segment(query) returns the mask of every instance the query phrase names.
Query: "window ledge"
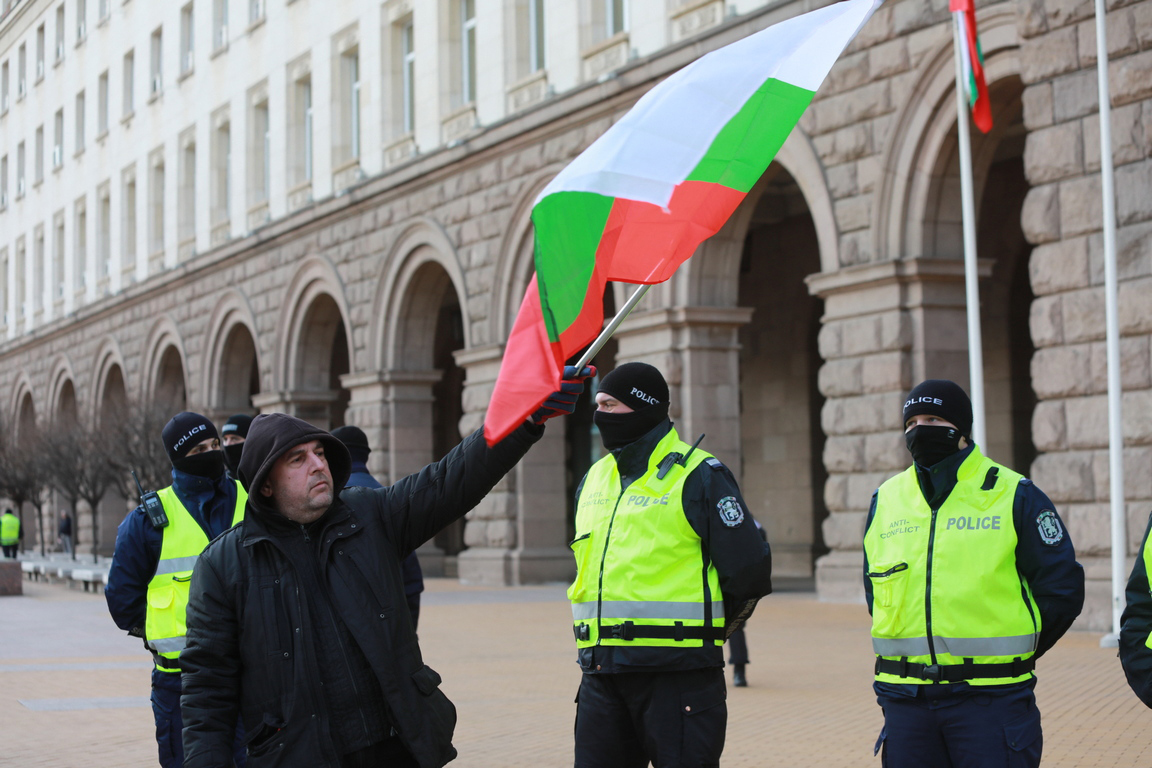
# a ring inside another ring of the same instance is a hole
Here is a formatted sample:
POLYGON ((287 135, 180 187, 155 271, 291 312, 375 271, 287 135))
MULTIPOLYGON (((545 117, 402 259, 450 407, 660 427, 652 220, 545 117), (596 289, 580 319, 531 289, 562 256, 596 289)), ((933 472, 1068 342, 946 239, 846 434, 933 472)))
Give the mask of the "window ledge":
POLYGON ((85 150, 85 146, 81 146, 75 150, 73 154, 74 159, 78 159, 84 154, 85 150))
POLYGON ((110 133, 107 128, 97 134, 95 138, 97 142, 102 144, 107 138, 110 133))
POLYGON ((77 49, 84 45, 87 35, 80 37, 75 41, 74 46, 77 49))
POLYGON ((33 82, 34 87, 37 86, 44 81, 45 75, 41 73, 33 82))
POLYGON ((150 94, 147 100, 147 104, 152 104, 159 100, 163 94, 163 89, 159 89, 161 90, 154 91, 150 94))
POLYGON ((246 32, 250 33, 254 30, 264 25, 266 21, 266 15, 262 15, 262 16, 250 22, 246 30, 246 32))
POLYGON ((97 27, 102 27, 108 24, 110 19, 110 14, 105 16, 98 19, 97 23, 97 27))
POLYGON ((223 44, 216 48, 209 54, 209 58, 214 59, 219 56, 227 52, 229 47, 228 41, 223 43, 223 44))
POLYGON ((31 186, 35 189, 39 189, 42 185, 45 179, 41 178, 36 180, 35 180, 31 186))
POLYGON ((60 56, 55 59, 53 63, 53 68, 58 68, 64 61, 64 57, 60 56))
POLYGON ((135 111, 133 110, 123 115, 120 120, 121 124, 128 127, 135 115, 135 111))
POLYGON ((195 67, 190 67, 180 73, 177 77, 177 83, 181 83, 185 80, 190 77, 195 73, 195 67))

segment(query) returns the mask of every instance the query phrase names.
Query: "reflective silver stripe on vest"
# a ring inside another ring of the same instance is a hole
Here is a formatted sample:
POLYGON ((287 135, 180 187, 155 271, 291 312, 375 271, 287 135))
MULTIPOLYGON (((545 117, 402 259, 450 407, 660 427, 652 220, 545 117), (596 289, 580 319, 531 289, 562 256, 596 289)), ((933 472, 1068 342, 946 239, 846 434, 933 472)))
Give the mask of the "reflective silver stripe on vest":
MULTIPOLYGON (((643 620, 704 620, 704 603, 663 601, 603 601, 600 615, 604 617, 643 620)), ((597 615, 597 601, 590 601, 581 603, 572 603, 573 621, 583 621, 595 619, 597 615)), ((722 601, 713 601, 712 606, 712 619, 724 619, 724 606, 722 601)))
MULTIPOLYGON (((1037 633, 1027 635, 992 638, 947 638, 934 636, 933 641, 936 652, 964 658, 998 656, 1018 656, 1035 652, 1038 637, 1037 633)), ((888 639, 873 638, 874 654, 889 657, 901 657, 926 656, 930 654, 927 638, 888 639)))
POLYGON ((155 574, 159 576, 182 572, 192 571, 198 556, 193 556, 172 558, 159 561, 155 574))
POLYGON ((167 653, 180 652, 185 648, 186 642, 186 638, 182 636, 179 637, 163 638, 148 641, 147 646, 154 651, 158 653, 167 653))

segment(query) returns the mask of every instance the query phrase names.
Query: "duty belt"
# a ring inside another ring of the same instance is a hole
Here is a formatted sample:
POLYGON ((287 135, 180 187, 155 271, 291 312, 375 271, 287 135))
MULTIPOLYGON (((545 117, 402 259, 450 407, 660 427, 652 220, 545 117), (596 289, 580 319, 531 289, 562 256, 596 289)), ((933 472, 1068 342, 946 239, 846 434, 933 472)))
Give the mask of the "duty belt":
MULTIPOLYGON (((677 641, 690 640, 707 640, 724 641, 725 632, 723 627, 687 626, 678 621, 671 625, 638 625, 630 621, 614 625, 599 625, 599 637, 629 641, 636 639, 668 639, 677 641)), ((590 639, 590 625, 582 623, 573 626, 574 636, 578 641, 590 639)))
POLYGON ((1035 667, 1035 658, 1017 659, 1011 662, 979 664, 966 659, 962 664, 952 665, 928 665, 907 661, 906 659, 894 660, 877 657, 875 667, 875 674, 888 674, 937 682, 959 682, 979 678, 1015 678, 1031 672, 1035 667))

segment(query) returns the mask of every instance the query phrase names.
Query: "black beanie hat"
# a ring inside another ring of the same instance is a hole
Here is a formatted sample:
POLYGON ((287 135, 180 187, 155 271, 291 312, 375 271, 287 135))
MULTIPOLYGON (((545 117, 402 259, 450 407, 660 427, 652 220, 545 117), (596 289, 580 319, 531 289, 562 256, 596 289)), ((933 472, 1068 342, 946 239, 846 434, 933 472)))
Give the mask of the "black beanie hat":
POLYGON ((973 420, 973 414, 971 402, 968 396, 960 386, 949 380, 927 380, 915 386, 904 403, 902 424, 906 424, 909 418, 916 415, 927 414, 939 416, 955 425, 961 435, 970 439, 973 420))
POLYGON ((233 414, 225 423, 221 430, 221 437, 231 434, 235 434, 243 438, 247 438, 248 431, 251 425, 253 417, 246 414, 233 414))
POLYGON ((632 362, 618 366, 604 377, 599 384, 598 391, 610 395, 635 411, 639 411, 652 405, 662 406, 666 413, 669 401, 669 391, 667 383, 658 369, 648 364, 639 362, 632 362))
POLYGON ((332 431, 332 435, 341 441, 348 449, 353 461, 366 462, 368 456, 371 451, 366 434, 358 427, 349 425, 340 427, 332 431))
POLYGON ((170 460, 174 465, 180 459, 184 458, 192 448, 207 439, 219 437, 216 427, 212 422, 201 414, 186 411, 177 414, 166 424, 162 431, 162 441, 170 460))

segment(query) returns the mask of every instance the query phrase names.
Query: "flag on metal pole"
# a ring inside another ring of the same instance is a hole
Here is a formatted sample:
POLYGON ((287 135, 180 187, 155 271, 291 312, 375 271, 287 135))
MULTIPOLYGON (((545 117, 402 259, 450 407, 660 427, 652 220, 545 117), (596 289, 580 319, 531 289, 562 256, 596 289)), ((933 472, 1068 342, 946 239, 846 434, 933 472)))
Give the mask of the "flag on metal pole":
POLYGON ((533 211, 536 269, 511 333, 485 420, 485 437, 491 445, 516 428, 559 384, 563 364, 595 338, 603 325, 602 298, 608 280, 650 285, 667 280, 706 238, 718 231, 764 173, 845 47, 877 8, 882 0, 844 0, 784 21, 701 57, 647 92, 629 112, 556 176, 537 198, 533 211))
POLYGON ((950 0, 950 9, 955 17, 963 38, 959 47, 962 71, 962 80, 967 96, 974 123, 984 133, 988 133, 993 125, 990 101, 985 77, 983 57, 976 25, 974 0, 950 0))

